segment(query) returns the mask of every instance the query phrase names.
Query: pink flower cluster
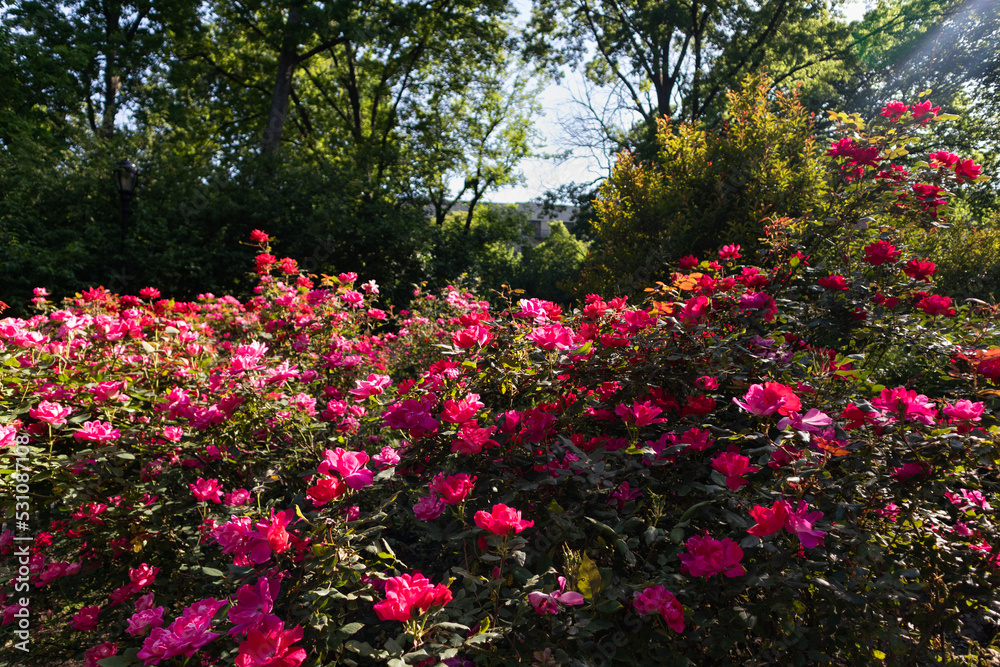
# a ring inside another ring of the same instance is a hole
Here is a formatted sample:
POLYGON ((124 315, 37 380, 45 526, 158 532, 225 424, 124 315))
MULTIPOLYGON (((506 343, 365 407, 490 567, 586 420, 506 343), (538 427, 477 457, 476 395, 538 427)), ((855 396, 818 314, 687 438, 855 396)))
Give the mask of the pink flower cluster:
POLYGON ((758 505, 750 509, 750 514, 758 522, 746 532, 759 537, 770 536, 783 528, 796 535, 804 548, 812 548, 823 545, 825 532, 814 528, 814 523, 823 517, 823 513, 817 511, 809 512, 807 503, 803 500, 799 501, 797 509, 793 511, 791 505, 786 501, 780 500, 774 502, 771 508, 758 505))
POLYGON ((668 591, 661 585, 646 588, 642 591, 635 591, 633 595, 633 606, 640 615, 659 613, 670 628, 679 633, 684 632, 684 615, 683 608, 674 594, 668 591))
POLYGON ((375 604, 374 610, 381 621, 393 620, 407 622, 419 615, 425 613, 434 608, 442 607, 452 600, 453 596, 450 590, 443 584, 433 585, 419 572, 412 573, 386 579, 385 589, 386 599, 375 604))
POLYGON ((157 665, 162 661, 181 655, 191 657, 200 649, 221 635, 211 631, 212 620, 219 609, 225 605, 225 601, 219 601, 212 598, 206 598, 188 607, 168 628, 156 627, 145 640, 137 656, 145 661, 147 665, 157 665))
POLYGON ((706 530, 704 535, 690 537, 685 544, 687 552, 677 555, 681 562, 681 571, 694 577, 708 577, 721 573, 730 578, 746 575, 745 568, 739 563, 743 556, 743 550, 732 540, 726 537, 721 540, 712 539, 706 530))

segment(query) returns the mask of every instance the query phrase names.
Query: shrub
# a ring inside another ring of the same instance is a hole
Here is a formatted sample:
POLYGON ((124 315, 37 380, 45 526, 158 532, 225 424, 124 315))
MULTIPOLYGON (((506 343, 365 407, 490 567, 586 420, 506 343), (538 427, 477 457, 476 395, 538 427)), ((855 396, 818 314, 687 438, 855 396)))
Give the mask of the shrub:
POLYGON ((993 519, 1000 441, 997 421, 1000 343, 990 308, 952 302, 934 291, 933 270, 886 226, 893 216, 931 226, 942 209, 935 201, 885 196, 885 182, 843 161, 851 186, 846 208, 881 213, 862 229, 854 219, 774 222, 764 264, 746 263, 737 244, 726 244, 715 259, 688 258, 640 304, 592 295, 573 313, 542 299, 510 300, 499 309, 458 288, 416 293, 410 307, 391 319, 375 302, 379 286, 345 273, 315 283, 275 256, 258 231, 258 294, 246 302, 206 294, 196 302, 163 301, 151 287, 134 297, 93 289, 56 307, 39 292, 35 318, 0 320, 4 405, 0 441, 13 473, 3 477, 7 529, 1 530, 3 617, 15 632, 5 648, 21 664, 51 664, 56 658, 100 659, 105 666, 181 663, 181 656, 224 664, 579 664, 904 664, 989 660, 997 626, 1000 534, 993 519), (919 376, 900 381, 883 361, 905 356, 919 363, 919 376), (817 238, 826 238, 825 263, 800 252, 817 238), (27 573, 11 564, 24 555, 27 573))
POLYGON ((620 153, 611 177, 602 185, 595 207, 598 219, 595 226, 598 243, 585 266, 579 291, 631 294, 645 287, 658 268, 685 255, 717 248, 721 239, 749 250, 757 248, 765 219, 778 216, 802 216, 814 209, 823 198, 826 187, 819 151, 814 141, 812 117, 799 102, 796 93, 769 92, 772 84, 764 75, 746 78, 741 91, 729 91, 729 112, 720 128, 674 123, 662 118, 658 125, 659 158, 652 164, 638 163, 630 153, 620 153))

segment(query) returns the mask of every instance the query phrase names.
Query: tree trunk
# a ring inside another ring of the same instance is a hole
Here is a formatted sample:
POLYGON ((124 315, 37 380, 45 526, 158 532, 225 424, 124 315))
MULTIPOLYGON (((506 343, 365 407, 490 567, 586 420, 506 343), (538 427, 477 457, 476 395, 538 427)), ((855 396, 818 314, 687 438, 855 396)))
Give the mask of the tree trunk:
POLYGON ((298 9, 294 7, 289 10, 284 29, 284 38, 278 60, 275 83, 263 137, 263 154, 274 155, 278 153, 284 126, 287 116, 292 87, 292 80, 295 68, 299 61, 297 50, 298 44, 295 38, 299 16, 298 9))

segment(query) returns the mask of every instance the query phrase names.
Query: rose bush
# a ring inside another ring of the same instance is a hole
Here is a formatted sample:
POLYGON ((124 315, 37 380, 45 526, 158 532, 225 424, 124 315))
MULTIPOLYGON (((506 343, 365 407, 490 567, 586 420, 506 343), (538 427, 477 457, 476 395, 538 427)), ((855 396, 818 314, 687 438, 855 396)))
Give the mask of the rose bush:
POLYGON ((822 218, 773 221, 763 265, 748 265, 734 244, 709 259, 689 257, 640 303, 592 295, 574 312, 508 292, 502 309, 455 287, 431 295, 418 288, 408 310, 374 308, 375 288, 355 288, 357 275, 303 277, 258 234, 258 293, 247 301, 205 294, 195 302, 113 295, 97 287, 57 306, 38 296, 35 318, 0 320, 3 402, 0 453, 22 472, 3 476, 6 524, 0 536, 3 625, 11 631, 0 664, 42 664, 68 657, 106 666, 186 664, 250 665, 391 664, 868 664, 989 658, 997 626, 1000 534, 994 518, 1000 431, 995 421, 1000 352, 993 307, 976 302, 929 308, 934 271, 892 226, 941 223, 948 196, 924 197, 921 184, 945 190, 976 172, 969 165, 901 167, 903 130, 923 128, 935 111, 898 103, 873 134, 848 117, 827 161, 838 208, 822 218), (22 598, 31 613, 29 653, 16 649, 22 598), (20 482, 29 486, 28 501, 14 500, 20 482))

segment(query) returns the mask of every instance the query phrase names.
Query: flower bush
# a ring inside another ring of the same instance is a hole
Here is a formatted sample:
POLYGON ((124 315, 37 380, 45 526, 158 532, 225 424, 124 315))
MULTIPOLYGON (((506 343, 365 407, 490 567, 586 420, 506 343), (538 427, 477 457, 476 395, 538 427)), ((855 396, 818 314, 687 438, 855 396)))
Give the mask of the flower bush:
POLYGON ((373 282, 356 289, 357 275, 310 277, 271 254, 270 239, 257 233, 259 287, 249 301, 206 294, 194 302, 112 295, 97 287, 57 306, 38 296, 34 318, 0 320, 3 400, 0 453, 22 471, 4 476, 7 523, 0 536, 3 625, 13 631, 0 661, 39 665, 70 657, 106 667, 184 664, 265 665, 762 664, 915 664, 922 660, 989 659, 997 627, 1000 535, 994 518, 1000 431, 995 421, 1000 354, 993 306, 934 301, 932 268, 899 239, 891 224, 935 224, 946 212, 946 193, 928 200, 915 187, 929 169, 940 192, 975 172, 970 166, 894 168, 907 155, 885 137, 934 118, 932 109, 892 105, 877 135, 848 118, 828 160, 842 216, 774 222, 762 265, 742 264, 738 245, 725 246, 717 258, 688 257, 640 303, 591 295, 577 311, 507 292, 502 309, 453 287, 434 294, 417 289, 408 310, 375 308, 373 282), (32 621, 27 653, 17 647, 23 599, 32 621), (29 485, 28 501, 14 501, 17 484, 29 485))

